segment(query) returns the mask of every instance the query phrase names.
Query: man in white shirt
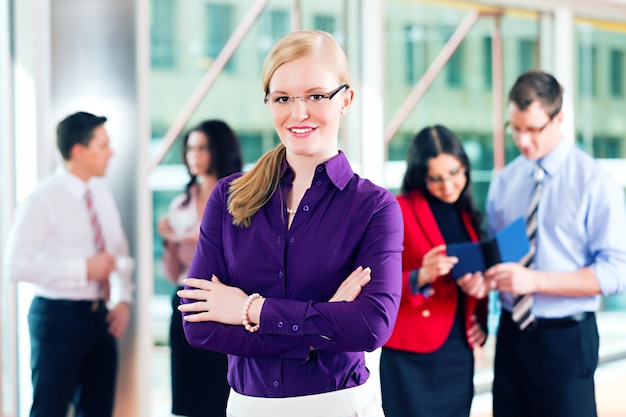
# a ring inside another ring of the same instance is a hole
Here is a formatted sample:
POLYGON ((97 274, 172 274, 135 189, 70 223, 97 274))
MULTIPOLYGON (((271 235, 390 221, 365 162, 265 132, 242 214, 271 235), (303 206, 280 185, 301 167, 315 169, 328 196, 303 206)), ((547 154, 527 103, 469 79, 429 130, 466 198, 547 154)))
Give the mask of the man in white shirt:
POLYGON ((113 196, 95 177, 104 177, 108 162, 113 154, 104 125, 106 118, 79 111, 67 117, 57 125, 57 145, 65 165, 42 181, 33 192, 19 205, 8 239, 6 258, 7 273, 11 280, 29 282, 35 284, 35 294, 28 316, 31 344, 31 359, 33 395, 30 417, 66 417, 70 403, 75 407, 75 416, 94 417, 111 417, 113 408, 118 356, 116 339, 122 336, 129 322, 133 288, 128 245, 113 196))

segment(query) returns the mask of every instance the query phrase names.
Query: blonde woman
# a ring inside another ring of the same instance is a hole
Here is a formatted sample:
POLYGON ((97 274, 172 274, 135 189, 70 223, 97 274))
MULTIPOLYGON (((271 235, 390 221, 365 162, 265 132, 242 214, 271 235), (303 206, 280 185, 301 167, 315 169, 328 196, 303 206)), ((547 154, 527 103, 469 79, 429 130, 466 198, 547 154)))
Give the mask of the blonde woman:
POLYGON ((346 56, 333 37, 322 31, 296 31, 279 40, 268 56, 263 67, 263 88, 266 104, 282 143, 262 157, 251 171, 218 182, 202 221, 199 241, 189 272, 185 290, 180 291, 186 337, 192 345, 228 353, 230 393, 226 415, 233 417, 294 416, 383 416, 383 412, 365 366, 364 351, 372 351, 386 342, 395 323, 401 291, 402 216, 396 198, 388 191, 354 174, 344 153, 338 149, 338 132, 341 119, 353 101, 346 56))

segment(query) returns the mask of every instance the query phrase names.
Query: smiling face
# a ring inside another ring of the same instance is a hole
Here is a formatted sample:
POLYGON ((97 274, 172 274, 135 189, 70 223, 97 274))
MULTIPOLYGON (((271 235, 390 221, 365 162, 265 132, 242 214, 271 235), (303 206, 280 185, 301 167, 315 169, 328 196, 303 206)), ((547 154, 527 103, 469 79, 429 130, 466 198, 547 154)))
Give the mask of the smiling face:
POLYGON ((428 160, 428 170, 425 182, 427 189, 433 196, 446 203, 455 203, 460 197, 467 184, 466 170, 462 162, 454 156, 446 153, 442 153, 428 160))
POLYGON ((314 103, 299 96, 314 94, 326 95, 336 89, 342 84, 337 74, 330 70, 331 65, 324 65, 324 58, 317 55, 307 55, 282 64, 274 72, 269 83, 268 102, 275 128, 281 141, 286 148, 288 158, 297 156, 310 157, 320 162, 329 159, 338 153, 338 132, 340 120, 342 115, 350 105, 353 93, 350 89, 343 89, 330 100, 324 98, 314 103), (287 104, 279 106, 273 105, 272 100, 276 97, 292 97, 287 104))

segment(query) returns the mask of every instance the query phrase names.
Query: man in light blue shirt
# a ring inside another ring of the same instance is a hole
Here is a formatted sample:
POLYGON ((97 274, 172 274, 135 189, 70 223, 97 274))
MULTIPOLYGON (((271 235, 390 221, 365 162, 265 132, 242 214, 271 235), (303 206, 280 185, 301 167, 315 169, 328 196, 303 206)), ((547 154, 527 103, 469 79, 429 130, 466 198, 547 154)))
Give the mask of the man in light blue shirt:
MULTIPOLYGON (((597 415, 594 390, 594 373, 597 365, 599 340, 594 312, 599 309, 601 296, 623 293, 626 286, 626 212, 623 189, 592 158, 562 137, 562 88, 553 76, 539 71, 531 71, 520 75, 509 95, 509 128, 521 155, 507 165, 491 183, 486 212, 489 232, 493 234, 520 217, 527 218, 536 181, 533 172, 537 164, 544 173, 536 218, 535 253, 528 268, 521 263, 502 263, 486 271, 483 279, 478 278, 484 288, 499 289, 502 312, 497 338, 494 368, 493 409, 495 417, 547 416, 588 417, 597 415), (516 314, 517 300, 527 297, 528 321, 523 325, 516 314)), ((481 286, 474 283, 474 291, 481 286)))

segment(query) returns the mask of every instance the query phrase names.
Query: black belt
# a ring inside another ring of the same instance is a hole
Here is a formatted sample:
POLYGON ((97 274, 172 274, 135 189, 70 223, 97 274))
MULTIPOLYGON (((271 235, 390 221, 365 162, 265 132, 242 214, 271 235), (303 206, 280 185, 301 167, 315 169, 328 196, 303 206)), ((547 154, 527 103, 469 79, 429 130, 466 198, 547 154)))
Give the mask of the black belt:
MULTIPOLYGON (((580 312, 568 316, 556 318, 535 318, 533 322, 524 331, 528 331, 540 328, 551 328, 566 327, 578 324, 588 319, 595 317, 595 312, 580 312)), ((501 314, 511 320, 512 320, 510 312, 503 310, 501 314)))
POLYGON ((106 309, 106 305, 105 301, 101 300, 78 300, 56 299, 51 299, 43 297, 36 297, 41 301, 47 303, 79 309, 85 309, 89 310, 93 312, 102 311, 106 309))

